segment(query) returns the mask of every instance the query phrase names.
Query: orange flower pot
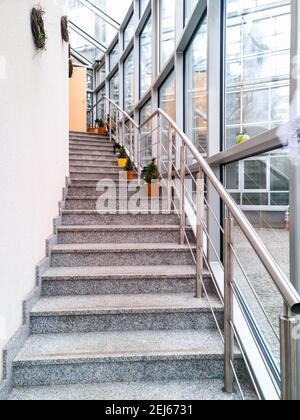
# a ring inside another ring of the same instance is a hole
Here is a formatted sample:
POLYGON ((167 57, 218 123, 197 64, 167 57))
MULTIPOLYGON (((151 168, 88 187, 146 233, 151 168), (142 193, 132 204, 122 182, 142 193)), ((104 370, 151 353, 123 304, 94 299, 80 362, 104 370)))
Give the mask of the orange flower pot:
POLYGON ((118 158, 118 167, 122 168, 126 168, 125 167, 127 163, 127 159, 125 158, 126 159, 120 158, 118 158))
POLYGON ((90 133, 94 133, 97 134, 98 133, 98 129, 96 128, 89 128, 86 130, 90 133))
POLYGON ((160 184, 158 183, 154 183, 150 184, 147 184, 147 189, 148 197, 159 197, 160 193, 160 184))
POLYGON ((101 127, 99 128, 98 129, 98 134, 101 135, 105 135, 106 132, 105 127, 101 127))
POLYGON ((134 171, 127 171, 127 180, 129 181, 133 180, 134 176, 134 171))

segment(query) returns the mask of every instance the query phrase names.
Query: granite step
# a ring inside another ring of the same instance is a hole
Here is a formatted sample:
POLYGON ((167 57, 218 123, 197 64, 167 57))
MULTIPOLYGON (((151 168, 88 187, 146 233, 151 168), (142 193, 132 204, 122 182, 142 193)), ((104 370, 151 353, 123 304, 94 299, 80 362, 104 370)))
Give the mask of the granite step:
POLYGON ((175 225, 179 225, 179 220, 178 215, 174 212, 163 214, 150 214, 148 211, 144 212, 133 212, 122 214, 110 214, 86 210, 62 210, 62 225, 118 225, 122 226, 123 224, 128 225, 175 225))
POLYGON ((166 199, 150 199, 147 197, 139 196, 136 201, 133 197, 134 193, 128 193, 127 198, 121 197, 116 196, 116 200, 110 199, 110 203, 106 202, 107 198, 105 195, 101 200, 102 193, 98 195, 92 196, 72 196, 68 195, 65 201, 65 210, 99 210, 100 212, 104 212, 113 213, 119 210, 126 211, 131 212, 129 211, 137 212, 138 210, 142 211, 157 212, 166 211, 168 207, 168 203, 166 199))
POLYGON ((85 169, 81 168, 78 170, 70 170, 71 179, 83 180, 82 179, 89 181, 90 180, 94 181, 98 179, 100 179, 125 180, 126 174, 123 168, 113 168, 105 170, 100 167, 101 168, 96 168, 84 170, 85 169))
POLYGON ((90 141, 100 140, 108 142, 109 140, 109 136, 106 134, 102 135, 95 133, 87 133, 89 132, 83 133, 75 133, 71 132, 69 135, 69 138, 73 140, 81 140, 83 139, 87 141, 92 140, 90 141))
POLYGON ((121 168, 118 168, 117 162, 106 163, 102 162, 97 162, 79 161, 74 160, 76 161, 71 160, 69 163, 70 167, 70 170, 86 170, 87 168, 92 169, 100 169, 104 170, 119 169, 121 170, 121 168))
POLYGON ((115 156, 113 147, 111 146, 105 146, 101 145, 97 146, 94 146, 70 145, 69 149, 70 153, 93 152, 91 153, 95 152, 109 154, 113 154, 111 155, 115 156))
MULTIPOLYGON (((101 225, 85 226, 76 226, 62 226, 57 228, 58 240, 58 244, 66 244, 103 243, 111 244, 132 243, 171 243, 178 244, 180 241, 180 230, 178 225, 170 226, 172 225, 157 225, 153 226, 145 225, 115 225, 105 226, 101 225)), ((194 236, 192 230, 187 228, 187 234, 191 243, 194 239, 194 236)))
POLYGON ((69 154, 69 157, 70 161, 75 159, 79 159, 81 161, 103 162, 109 162, 109 163, 113 162, 117 162, 117 158, 115 155, 108 153, 99 153, 94 155, 89 153, 73 153, 73 152, 69 154))
POLYGON ((119 382, 147 382, 156 381, 160 383, 171 380, 179 381, 195 380, 222 379, 224 374, 223 349, 223 344, 217 330, 187 330, 157 331, 125 331, 97 333, 41 335, 31 335, 24 347, 14 360, 13 367, 15 386, 33 386, 77 384, 80 380, 80 384, 119 382))
POLYGON ((166 244, 77 244, 75 245, 56 245, 52 247, 50 261, 52 267, 77 267, 100 266, 140 266, 147 265, 151 266, 164 265, 194 265, 194 259, 188 245, 166 244))
POLYGON ((101 156, 96 158, 90 157, 82 156, 75 154, 70 154, 70 165, 75 163, 76 164, 84 165, 88 166, 92 164, 93 165, 100 165, 102 164, 108 166, 115 165, 113 166, 117 165, 117 160, 116 156, 111 157, 107 157, 105 158, 101 156))
MULTIPOLYGON (((109 382, 102 384, 83 384, 30 387, 15 387, 10 394, 9 401, 113 401, 184 401, 232 401, 241 399, 238 394, 227 394, 223 392, 224 385, 224 381, 220 379, 202 379, 189 381, 183 380, 178 381, 136 382, 109 382)), ((254 395, 250 394, 247 399, 252 399, 254 395)))
POLYGON ((93 332, 116 331, 169 330, 177 329, 186 330, 202 330, 206 329, 213 330, 217 327, 211 311, 212 306, 219 324, 223 326, 223 307, 215 295, 210 295, 210 303, 205 299, 196 299, 193 292, 186 294, 156 294, 112 295, 65 296, 44 297, 36 304, 30 314, 31 330, 33 334, 85 333, 93 332))
MULTIPOLYGON (((103 295, 142 294, 193 293, 195 289, 195 267, 189 266, 157 266, 123 267, 113 266, 111 267, 77 267, 73 268, 65 267, 48 269, 44 274, 42 278, 42 296, 46 297, 61 296, 68 296, 103 295)), ((214 286, 207 271, 204 274, 204 281, 206 289, 210 294, 214 294, 214 286)))
POLYGON ((73 150, 71 149, 69 154, 72 155, 78 155, 81 157, 92 157, 90 158, 97 157, 108 157, 117 159, 113 152, 114 151, 107 151, 93 150, 95 151, 89 150, 83 150, 81 149, 77 150, 73 150))
POLYGON ((94 146, 99 147, 97 146, 106 147, 114 148, 114 143, 112 142, 100 140, 87 140, 81 139, 83 140, 70 139, 69 141, 69 145, 72 146, 76 146, 80 147, 81 146, 94 146))

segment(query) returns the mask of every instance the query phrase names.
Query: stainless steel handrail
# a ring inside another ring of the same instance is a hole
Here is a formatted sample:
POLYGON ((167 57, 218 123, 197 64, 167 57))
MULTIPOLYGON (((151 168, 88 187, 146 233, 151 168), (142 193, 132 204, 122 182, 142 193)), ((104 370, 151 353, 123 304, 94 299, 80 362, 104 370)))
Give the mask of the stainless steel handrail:
MULTIPOLYGON (((282 399, 296 399, 297 379, 295 375, 296 367, 296 340, 293 333, 296 323, 294 316, 300 314, 300 296, 283 272, 279 265, 270 253, 246 217, 218 179, 208 163, 187 136, 169 116, 160 108, 153 112, 144 122, 139 125, 119 106, 104 95, 91 110, 104 100, 123 115, 123 120, 117 119, 116 124, 117 138, 123 141, 119 131, 120 125, 124 136, 125 119, 130 122, 130 126, 135 128, 138 133, 138 139, 135 139, 136 153, 133 158, 139 171, 139 181, 140 179, 141 146, 140 141, 143 134, 140 130, 154 119, 157 119, 157 137, 156 141, 158 166, 161 164, 161 150, 163 146, 161 136, 162 125, 160 120, 165 119, 168 125, 168 169, 167 174, 169 184, 172 182, 173 164, 173 153, 172 149, 174 132, 181 139, 180 154, 180 169, 179 173, 180 189, 180 243, 184 243, 185 235, 185 219, 186 215, 185 202, 186 150, 190 152, 198 167, 196 219, 197 227, 196 235, 197 251, 196 266, 197 270, 196 296, 200 298, 203 281, 202 274, 204 254, 203 253, 203 238, 205 233, 210 241, 209 233, 203 224, 203 209, 205 204, 204 187, 204 175, 212 185, 225 205, 224 236, 224 320, 225 391, 231 393, 233 389, 233 384, 236 373, 233 368, 234 346, 234 310, 234 294, 233 251, 232 234, 234 220, 245 236, 274 283, 282 297, 284 302, 284 312, 280 320, 281 380, 282 399)), ((168 201, 172 201, 172 190, 169 186, 168 201)), ((132 148, 133 140, 132 129, 130 129, 130 143, 132 148)))

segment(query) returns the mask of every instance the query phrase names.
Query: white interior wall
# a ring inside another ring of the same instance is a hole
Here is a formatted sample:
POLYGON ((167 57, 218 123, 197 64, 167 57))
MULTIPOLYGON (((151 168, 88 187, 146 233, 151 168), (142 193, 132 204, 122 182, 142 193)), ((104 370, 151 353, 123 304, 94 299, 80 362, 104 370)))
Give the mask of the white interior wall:
MULTIPOLYGON (((38 0, 46 12, 44 18, 48 38, 46 51, 37 52, 34 46, 30 26, 30 9, 37 4, 36 0, 0 0, 0 192, 1 196, 0 209, 0 352, 22 324, 22 302, 35 286, 35 266, 45 255, 45 240, 53 231, 52 225, 54 217, 58 216, 58 203, 62 197, 62 190, 68 169, 68 45, 61 40, 60 19, 65 12, 63 8, 65 1, 57 0, 38 0)), ((0 362, 0 380, 2 367, 0 362)))

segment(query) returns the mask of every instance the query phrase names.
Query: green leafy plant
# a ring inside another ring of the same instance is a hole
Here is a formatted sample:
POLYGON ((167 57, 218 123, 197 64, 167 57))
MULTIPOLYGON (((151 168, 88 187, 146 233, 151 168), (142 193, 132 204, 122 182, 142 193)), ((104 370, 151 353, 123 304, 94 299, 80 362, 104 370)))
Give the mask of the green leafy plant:
POLYGON ((114 146, 114 154, 117 154, 121 148, 121 145, 118 143, 117 142, 114 146))
POLYGON ((105 127, 105 123, 103 119, 102 118, 98 120, 98 127, 100 128, 104 128, 105 127))
POLYGON ((45 12, 40 5, 38 6, 33 8, 31 12, 31 28, 34 40, 35 45, 37 49, 44 49, 46 45, 46 40, 47 38, 45 30, 43 16, 45 12))
POLYGON ((118 154, 118 158, 121 159, 125 159, 127 158, 127 154, 125 148, 123 147, 122 146, 119 150, 118 154))
POLYGON ((134 167, 133 163, 129 157, 127 160, 127 162, 125 168, 125 169, 127 172, 134 171, 134 167))
POLYGON ((151 163, 143 170, 143 178, 147 184, 151 184, 153 180, 154 181, 159 181, 161 178, 161 176, 159 172, 158 167, 156 164, 156 159, 153 159, 151 163))

